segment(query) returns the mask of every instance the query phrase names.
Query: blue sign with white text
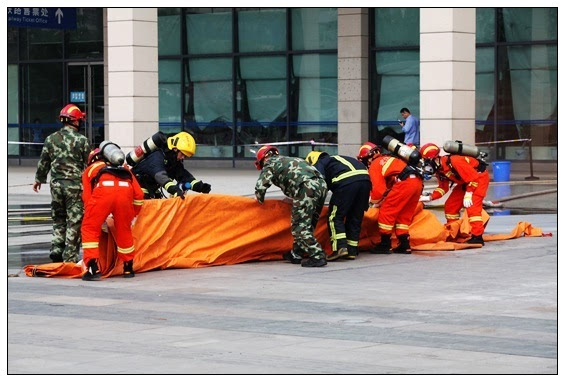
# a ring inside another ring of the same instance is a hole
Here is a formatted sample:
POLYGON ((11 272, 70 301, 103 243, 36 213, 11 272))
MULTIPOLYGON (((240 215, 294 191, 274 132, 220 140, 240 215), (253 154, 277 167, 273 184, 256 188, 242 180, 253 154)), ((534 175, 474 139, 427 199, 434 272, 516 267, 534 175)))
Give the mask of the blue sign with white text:
POLYGON ((73 103, 84 103, 85 101, 85 92, 83 91, 71 91, 70 94, 70 102, 73 103))
POLYGON ((47 8, 32 7, 28 8, 7 8, 8 14, 8 26, 21 27, 29 27, 55 29, 76 29, 76 8, 47 8))

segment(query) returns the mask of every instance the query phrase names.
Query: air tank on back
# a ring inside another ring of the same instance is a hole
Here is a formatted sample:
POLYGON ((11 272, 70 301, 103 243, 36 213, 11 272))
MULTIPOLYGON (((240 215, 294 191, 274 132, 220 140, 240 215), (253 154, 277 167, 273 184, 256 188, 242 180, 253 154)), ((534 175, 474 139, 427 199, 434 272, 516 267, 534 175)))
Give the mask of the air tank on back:
POLYGON ((398 140, 387 134, 382 140, 383 146, 387 148, 387 150, 398 156, 404 160, 409 164, 413 166, 417 166, 421 158, 420 152, 414 147, 409 146, 402 143, 398 140))
POLYGON ((118 145, 110 141, 104 141, 100 144, 99 148, 102 155, 109 163, 115 166, 120 166, 124 163, 125 159, 125 155, 121 149, 118 145))
POLYGON ((460 141, 449 141, 451 140, 445 142, 443 148, 445 152, 452 154, 456 154, 470 156, 476 158, 483 155, 477 147, 472 145, 465 144, 460 141))
POLYGON ((157 132, 147 139, 140 145, 134 148, 135 149, 127 154, 126 160, 129 165, 133 167, 147 155, 160 148, 163 149, 166 147, 166 135, 161 132, 157 132))

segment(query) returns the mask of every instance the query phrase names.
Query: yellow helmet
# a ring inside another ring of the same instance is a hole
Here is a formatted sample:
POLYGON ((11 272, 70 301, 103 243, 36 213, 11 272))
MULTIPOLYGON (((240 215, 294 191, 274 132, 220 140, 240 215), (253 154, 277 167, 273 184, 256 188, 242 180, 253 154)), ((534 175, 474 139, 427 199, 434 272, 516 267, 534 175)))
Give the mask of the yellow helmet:
POLYGON ((315 165, 321 156, 326 155, 327 155, 327 153, 322 151, 312 151, 306 156, 305 160, 311 165, 315 165))
POLYGON ((168 148, 172 150, 175 148, 182 152, 186 157, 190 157, 194 155, 196 151, 196 144, 194 139, 189 133, 185 132, 181 132, 167 139, 168 148))

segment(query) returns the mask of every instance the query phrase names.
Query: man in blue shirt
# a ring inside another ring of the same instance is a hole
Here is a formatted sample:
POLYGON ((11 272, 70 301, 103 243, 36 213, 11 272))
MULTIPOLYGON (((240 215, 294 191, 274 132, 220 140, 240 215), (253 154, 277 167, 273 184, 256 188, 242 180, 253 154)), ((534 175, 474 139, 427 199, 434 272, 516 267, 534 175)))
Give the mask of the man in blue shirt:
POLYGON ((420 124, 418 119, 411 114, 408 108, 402 108, 400 112, 402 116, 405 120, 405 123, 399 122, 402 127, 402 131, 405 133, 404 144, 419 146, 420 142, 420 124))

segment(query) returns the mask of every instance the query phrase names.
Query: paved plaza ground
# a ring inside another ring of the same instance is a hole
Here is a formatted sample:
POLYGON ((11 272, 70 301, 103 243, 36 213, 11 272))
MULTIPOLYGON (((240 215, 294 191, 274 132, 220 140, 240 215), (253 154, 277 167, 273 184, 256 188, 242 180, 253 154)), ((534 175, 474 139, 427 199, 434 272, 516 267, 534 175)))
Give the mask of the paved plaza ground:
MULTIPOLYGON (((527 221, 553 235, 549 237, 525 238, 487 243, 484 248, 449 252, 422 252, 411 255, 375 255, 364 253, 355 261, 338 261, 321 268, 304 268, 281 261, 259 262, 195 269, 179 269, 142 273, 131 279, 116 277, 95 282, 27 277, 20 271, 24 262, 48 255, 49 227, 36 227, 40 233, 27 234, 15 233, 26 226, 9 226, 8 274, 17 275, 7 278, 7 370, 8 374, 138 374, 471 374, 557 374, 557 214, 549 212, 530 214, 493 215, 485 233, 507 233, 520 221, 527 221)), ((197 169, 196 176, 212 184, 212 192, 245 195, 252 194, 258 171, 197 169)), ((9 208, 36 205, 43 207, 50 201, 48 186, 37 195, 30 191, 34 171, 19 167, 9 170, 9 208)), ((521 200, 509 205, 540 209, 556 208, 556 193, 521 200)), ((544 189, 557 186, 550 182, 524 191, 544 189)))

